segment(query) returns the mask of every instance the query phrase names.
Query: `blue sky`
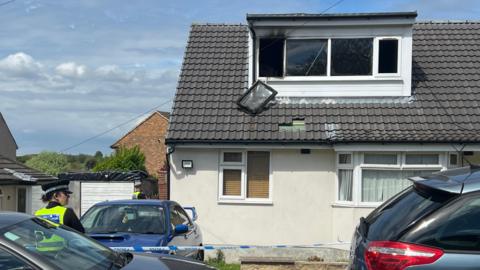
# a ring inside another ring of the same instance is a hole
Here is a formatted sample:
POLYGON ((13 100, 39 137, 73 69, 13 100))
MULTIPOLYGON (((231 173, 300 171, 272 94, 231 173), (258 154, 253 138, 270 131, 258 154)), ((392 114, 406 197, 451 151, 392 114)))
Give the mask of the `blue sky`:
MULTIPOLYGON (((339 0, 312 1, 244 0, 173 1, 155 0, 122 1, 118 0, 52 0, 48 1, 26 0, 0 1, 0 110, 7 122, 19 146, 18 155, 48 151, 59 151, 69 148, 65 153, 94 153, 97 149, 109 154, 109 146, 144 118, 141 114, 151 109, 170 111, 190 25, 194 23, 245 23, 245 13, 320 13, 339 0), (70 147, 111 129, 103 135, 75 147, 70 147)), ((359 12, 418 11, 418 20, 478 20, 480 16, 480 2, 471 0, 375 1, 344 0, 327 12, 359 12)))

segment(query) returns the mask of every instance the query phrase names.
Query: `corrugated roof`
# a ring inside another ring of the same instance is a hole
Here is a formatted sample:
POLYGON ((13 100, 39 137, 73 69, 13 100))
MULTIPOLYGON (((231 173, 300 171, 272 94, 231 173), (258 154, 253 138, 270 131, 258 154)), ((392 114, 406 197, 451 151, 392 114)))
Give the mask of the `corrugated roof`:
POLYGON ((30 168, 21 163, 7 158, 0 155, 0 185, 27 185, 42 184, 51 181, 57 180, 57 178, 40 172, 36 170, 30 168))
POLYGON ((244 25, 192 25, 178 86, 167 139, 167 143, 185 142, 260 143, 306 143, 383 142, 480 142, 480 22, 424 22, 415 24, 413 30, 413 52, 412 97, 408 99, 354 98, 329 99, 336 102, 278 102, 257 116, 251 116, 239 110, 235 102, 247 88, 248 72, 248 28, 244 25), (279 124, 289 123, 295 118, 305 118, 305 131, 280 132, 279 124))

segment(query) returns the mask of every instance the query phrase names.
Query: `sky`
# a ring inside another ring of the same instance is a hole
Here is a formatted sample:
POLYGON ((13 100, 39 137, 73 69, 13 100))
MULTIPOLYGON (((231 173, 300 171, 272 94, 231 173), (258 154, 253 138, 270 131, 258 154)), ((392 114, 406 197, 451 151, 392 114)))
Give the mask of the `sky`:
POLYGON ((357 0, 291 1, 269 0, 209 0, 203 1, 129 0, 0 0, 0 109, 19 147, 17 155, 51 151, 75 154, 81 153, 92 154, 99 150, 106 154, 111 152, 110 146, 155 110, 170 112, 191 23, 245 23, 246 13, 321 13, 330 8, 327 13, 364 12, 418 11, 417 20, 480 20, 480 1, 468 0, 419 0, 389 1, 357 0))

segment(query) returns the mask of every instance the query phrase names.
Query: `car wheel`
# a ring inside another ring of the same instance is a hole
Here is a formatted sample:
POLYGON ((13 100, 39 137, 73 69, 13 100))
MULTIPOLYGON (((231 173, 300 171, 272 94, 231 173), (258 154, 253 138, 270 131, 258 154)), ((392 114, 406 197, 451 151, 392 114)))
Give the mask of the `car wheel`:
MULTIPOLYGON (((204 250, 198 250, 196 257, 196 259, 200 261, 204 261, 204 250)), ((201 244, 200 246, 202 246, 201 244)))

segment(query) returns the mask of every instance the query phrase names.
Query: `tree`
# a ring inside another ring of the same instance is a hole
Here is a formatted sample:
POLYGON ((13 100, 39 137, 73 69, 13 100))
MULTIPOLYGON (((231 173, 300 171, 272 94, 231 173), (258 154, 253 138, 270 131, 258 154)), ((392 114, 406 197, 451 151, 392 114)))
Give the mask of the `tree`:
POLYGON ((103 153, 100 151, 96 151, 94 155, 95 159, 97 159, 98 162, 100 160, 103 159, 103 153))
POLYGON ((68 162, 66 156, 60 153, 43 151, 37 155, 26 161, 26 165, 30 167, 50 175, 56 176, 60 173, 68 170, 68 162))
POLYGON ((138 146, 131 148, 119 148, 116 152, 97 163, 97 164, 93 169, 94 172, 101 171, 110 170, 123 171, 140 170, 145 171, 145 157, 138 146))

